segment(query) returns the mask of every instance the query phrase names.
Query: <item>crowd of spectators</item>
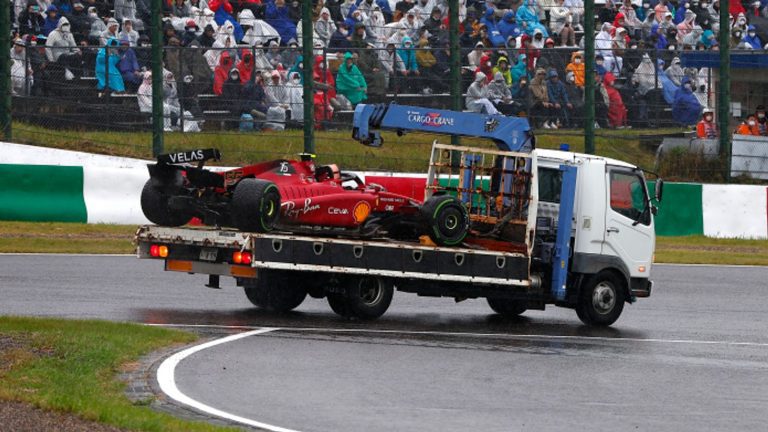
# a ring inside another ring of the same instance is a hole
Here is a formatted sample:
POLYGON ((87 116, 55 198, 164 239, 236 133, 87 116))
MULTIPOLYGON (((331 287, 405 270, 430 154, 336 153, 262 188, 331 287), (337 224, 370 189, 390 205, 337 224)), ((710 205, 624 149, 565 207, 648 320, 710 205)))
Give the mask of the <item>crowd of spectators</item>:
MULTIPOLYGON (((607 0, 597 8, 595 76, 585 76, 584 36, 584 5, 582 0, 460 0, 458 25, 466 109, 479 112, 529 115, 537 128, 583 127, 584 90, 587 79, 595 82, 596 127, 617 128, 646 124, 654 113, 668 108, 675 123, 696 126, 711 102, 709 69, 682 68, 679 53, 688 50, 719 50, 718 34, 728 31, 730 48, 738 50, 762 50, 768 28, 768 0, 730 1, 730 28, 720 29, 718 0, 624 0, 620 3, 607 0)), ((210 92, 220 99, 222 109, 237 112, 245 122, 258 119, 277 129, 288 120, 303 121, 303 83, 301 3, 297 0, 162 0, 164 59, 164 112, 173 120, 181 115, 200 116, 197 95, 210 92)), ((318 124, 331 118, 335 110, 350 109, 359 102, 381 100, 390 92, 429 94, 447 92, 450 74, 448 0, 312 0, 314 113, 318 124)), ((13 0, 11 13, 14 30, 12 77, 14 94, 42 94, 54 92, 59 83, 92 76, 100 93, 136 93, 141 111, 151 111, 150 0, 13 0)))

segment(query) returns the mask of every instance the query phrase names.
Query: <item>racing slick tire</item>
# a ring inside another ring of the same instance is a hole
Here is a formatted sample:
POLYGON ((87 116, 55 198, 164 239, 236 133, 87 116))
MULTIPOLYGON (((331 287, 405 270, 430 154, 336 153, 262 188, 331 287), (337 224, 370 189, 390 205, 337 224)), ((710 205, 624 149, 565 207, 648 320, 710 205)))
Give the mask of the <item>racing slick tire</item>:
POLYGON ((433 196, 424 203, 420 209, 422 217, 427 227, 427 233, 432 241, 439 246, 454 246, 460 244, 464 239, 469 231, 470 223, 468 212, 462 203, 454 197, 446 195, 433 196))
POLYGON ((295 272, 263 269, 259 269, 256 279, 245 279, 243 283, 245 293, 250 302, 259 308, 274 312, 283 313, 291 311, 300 305, 305 299, 307 295, 306 289, 302 288, 300 278, 295 272))
POLYGON ((602 271, 590 277, 582 286, 576 310, 578 318, 585 324, 591 326, 608 326, 614 323, 622 313, 626 297, 626 288, 624 283, 615 273, 608 271, 602 271))
POLYGON ((489 297, 487 300, 488 304, 493 311, 505 317, 515 317, 524 313, 527 309, 524 302, 520 300, 501 298, 493 298, 489 297))
POLYGON ((140 199, 141 206, 143 213, 148 220, 157 225, 173 227, 185 225, 191 220, 192 216, 183 212, 176 210, 172 210, 169 206, 169 199, 171 198, 166 192, 162 184, 152 178, 145 183, 142 191, 140 199))
POLYGON ((279 218, 281 197, 277 187, 274 183, 261 179, 247 178, 240 181, 235 188, 230 206, 233 226, 241 231, 262 233, 271 231, 279 218))
POLYGON ((329 305, 334 312, 342 317, 366 320, 375 320, 384 314, 390 305, 394 291, 394 287, 391 281, 385 278, 368 276, 350 277, 344 283, 345 293, 329 293, 327 297, 329 305))

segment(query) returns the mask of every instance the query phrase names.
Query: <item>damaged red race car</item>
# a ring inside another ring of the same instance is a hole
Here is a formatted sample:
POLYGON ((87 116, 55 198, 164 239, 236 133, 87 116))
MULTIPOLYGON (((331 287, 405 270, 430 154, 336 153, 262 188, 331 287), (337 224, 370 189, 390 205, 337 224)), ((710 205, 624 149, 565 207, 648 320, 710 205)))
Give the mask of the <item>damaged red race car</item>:
POLYGON ((423 203, 402 195, 394 194, 375 184, 366 184, 355 174, 342 172, 334 165, 315 166, 311 155, 301 155, 301 160, 274 160, 225 171, 213 171, 204 167, 206 160, 221 160, 220 152, 214 148, 159 155, 156 164, 148 165, 150 176, 141 193, 141 204, 144 215, 153 223, 164 226, 182 226, 195 217, 210 226, 229 226, 248 232, 266 232, 276 229, 292 232, 312 231, 334 235, 361 237, 385 237, 397 239, 415 239, 425 233, 437 245, 456 245, 463 241, 469 230, 469 218, 466 208, 454 197, 447 195, 436 195, 423 203))

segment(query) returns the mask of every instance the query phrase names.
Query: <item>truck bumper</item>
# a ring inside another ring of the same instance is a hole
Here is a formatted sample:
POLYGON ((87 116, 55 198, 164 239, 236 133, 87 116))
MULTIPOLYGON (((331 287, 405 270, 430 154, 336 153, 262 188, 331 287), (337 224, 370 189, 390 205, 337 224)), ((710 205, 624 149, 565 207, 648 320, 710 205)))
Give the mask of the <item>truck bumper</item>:
POLYGON ((643 298, 650 297, 652 289, 653 283, 650 279, 640 278, 631 278, 631 293, 633 297, 643 298))

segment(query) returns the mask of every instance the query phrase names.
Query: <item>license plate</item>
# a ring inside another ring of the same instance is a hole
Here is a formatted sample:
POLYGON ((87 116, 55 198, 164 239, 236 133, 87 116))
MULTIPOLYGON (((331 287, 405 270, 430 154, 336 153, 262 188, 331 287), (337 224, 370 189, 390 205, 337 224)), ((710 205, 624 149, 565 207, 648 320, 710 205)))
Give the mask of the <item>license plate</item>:
POLYGON ((217 255, 218 249, 212 248, 203 248, 200 252, 200 260, 202 261, 206 261, 215 262, 217 258, 217 255))

